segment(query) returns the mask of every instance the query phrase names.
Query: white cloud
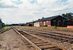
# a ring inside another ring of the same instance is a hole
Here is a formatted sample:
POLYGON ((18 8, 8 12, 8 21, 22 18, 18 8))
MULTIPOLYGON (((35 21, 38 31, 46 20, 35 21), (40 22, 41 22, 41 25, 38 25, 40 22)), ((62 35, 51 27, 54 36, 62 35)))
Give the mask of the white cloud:
POLYGON ((72 7, 73 3, 72 4, 73 0, 1 0, 0 3, 0 16, 3 20, 5 23, 15 23, 26 22, 35 20, 44 16, 48 16, 60 14, 68 12, 72 12, 73 10, 72 11, 73 5, 72 7))

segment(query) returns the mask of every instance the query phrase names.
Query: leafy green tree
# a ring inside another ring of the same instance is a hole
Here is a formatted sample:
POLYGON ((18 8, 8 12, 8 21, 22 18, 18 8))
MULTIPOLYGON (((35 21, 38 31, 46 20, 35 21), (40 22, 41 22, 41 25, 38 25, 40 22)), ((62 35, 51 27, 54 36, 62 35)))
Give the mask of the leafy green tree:
POLYGON ((62 14, 62 16, 68 19, 73 20, 73 13, 65 13, 67 14, 62 14))

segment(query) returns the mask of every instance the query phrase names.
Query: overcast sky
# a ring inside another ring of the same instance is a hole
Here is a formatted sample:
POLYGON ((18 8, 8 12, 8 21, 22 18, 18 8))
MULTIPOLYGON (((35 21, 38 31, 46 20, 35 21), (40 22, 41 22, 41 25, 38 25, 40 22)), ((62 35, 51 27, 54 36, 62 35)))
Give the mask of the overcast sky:
POLYGON ((17 23, 25 23, 31 21, 37 20, 38 18, 47 17, 60 14, 68 12, 73 12, 73 0, 0 0, 0 17, 4 23, 8 24, 17 23))

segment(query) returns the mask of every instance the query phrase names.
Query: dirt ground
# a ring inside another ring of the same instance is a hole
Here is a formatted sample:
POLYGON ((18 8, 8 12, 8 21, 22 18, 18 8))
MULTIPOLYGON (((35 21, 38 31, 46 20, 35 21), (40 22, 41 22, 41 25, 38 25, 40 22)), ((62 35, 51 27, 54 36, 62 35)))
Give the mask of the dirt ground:
MULTIPOLYGON (((22 30, 24 31, 25 30, 25 31, 28 31, 30 33, 30 31, 32 31, 33 30, 33 32, 31 34, 35 34, 35 31, 49 32, 49 31, 52 31, 52 32, 59 32, 63 34, 73 35, 73 32, 64 32, 64 31, 49 30, 48 28, 41 28, 41 27, 16 27, 17 29, 22 30), (29 30, 29 31, 28 30, 29 30)), ((40 36, 43 39, 47 40, 47 41, 49 41, 54 44, 54 45, 61 46, 61 48, 64 48, 65 50, 73 50, 73 44, 70 44, 65 42, 64 43, 62 43, 53 39, 50 39, 50 38, 45 38, 40 36)))
POLYGON ((73 29, 62 28, 54 29, 56 28, 44 27, 33 27, 21 26, 15 26, 17 29, 22 30, 27 30, 25 31, 30 30, 38 31, 47 32, 58 32, 64 34, 73 35, 73 29))
MULTIPOLYGON (((10 29, 12 30, 7 31, 4 33, 0 34, 0 50, 31 50, 28 48, 27 47, 24 43, 21 37, 20 38, 20 34, 19 36, 16 32, 13 31, 15 30, 10 29)), ((45 32, 52 31, 47 28, 43 28, 31 27, 23 27, 19 26, 21 27, 15 27, 19 30, 27 30, 25 31, 29 30, 33 31, 32 30, 36 31, 34 30, 39 31, 45 32)), ((51 41, 51 44, 52 42, 57 44, 57 42, 51 39, 51 40, 49 38, 49 40, 46 38, 40 37, 48 41, 51 41)), ((64 32, 62 33, 69 34, 73 35, 73 32, 64 32)), ((70 47, 68 46, 70 45, 65 43, 64 47, 66 46, 70 47)), ((69 46, 73 48, 73 44, 71 45, 69 46)), ((60 32, 62 32, 61 30, 60 32)), ((70 48, 69 50, 71 50, 70 48)), ((54 31, 54 30, 53 29, 53 31, 54 31)), ((57 32, 58 32, 58 31, 57 30, 57 32)), ((54 43, 54 45, 55 45, 55 44, 54 43)), ((61 44, 60 43, 60 45, 61 45, 61 44)))
POLYGON ((0 34, 0 50, 30 50, 28 49, 27 48, 24 44, 25 43, 21 40, 20 36, 11 29, 11 30, 8 31, 4 33, 0 34))

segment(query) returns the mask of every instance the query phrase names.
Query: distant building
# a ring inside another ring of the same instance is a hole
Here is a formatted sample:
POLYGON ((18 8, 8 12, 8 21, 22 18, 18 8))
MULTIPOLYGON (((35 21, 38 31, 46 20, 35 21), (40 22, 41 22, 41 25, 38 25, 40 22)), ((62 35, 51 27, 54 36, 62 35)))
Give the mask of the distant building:
POLYGON ((56 16, 54 16, 46 18, 39 19, 35 21, 27 23, 28 27, 29 26, 42 27, 46 27, 53 26, 62 27, 73 28, 73 18, 72 20, 73 16, 69 17, 71 16, 68 17, 64 16, 66 17, 58 15, 56 16))
POLYGON ((34 26, 39 27, 45 26, 43 27, 52 26, 58 26, 63 27, 67 26, 67 19, 59 15, 57 16, 56 16, 45 18, 40 19, 36 21, 34 21, 34 26))
POLYGON ((33 22, 29 22, 24 25, 29 26, 35 26, 33 25, 34 23, 33 22))
POLYGON ((73 28, 73 19, 72 21, 69 17, 67 23, 67 28, 73 28))
POLYGON ((34 25, 36 27, 40 27, 40 22, 35 22, 34 25))

